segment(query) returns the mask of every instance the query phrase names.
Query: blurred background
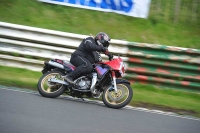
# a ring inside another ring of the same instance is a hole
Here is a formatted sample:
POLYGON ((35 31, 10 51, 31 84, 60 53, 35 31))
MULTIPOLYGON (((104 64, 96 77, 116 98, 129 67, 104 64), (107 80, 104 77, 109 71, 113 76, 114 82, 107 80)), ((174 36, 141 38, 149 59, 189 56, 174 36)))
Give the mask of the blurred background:
POLYGON ((176 46, 191 48, 195 48, 200 49, 200 0, 151 0, 149 7, 149 12, 147 18, 140 18, 129 16, 127 16, 109 12, 105 12, 83 9, 60 5, 56 5, 40 2, 36 0, 0 0, 0 21, 31 26, 55 30, 74 33, 87 35, 91 34, 95 34, 101 31, 108 33, 112 38, 122 40, 126 40, 134 42, 138 42, 176 46))
MULTIPOLYGON (((44 3, 37 0, 0 0, 0 21, 10 23, 41 28, 71 33, 86 35, 94 34, 94 35, 100 31, 106 32, 113 39, 123 40, 125 41, 152 44, 159 44, 163 46, 176 46, 186 48, 200 49, 200 0, 151 0, 147 18, 142 18, 124 15, 111 12, 106 12, 84 9, 67 6, 44 3)), ((200 99, 199 92, 176 90, 174 88, 166 87, 168 88, 151 85, 144 85, 135 83, 131 85, 134 90, 134 97, 130 105, 172 111, 182 114, 191 115, 200 117, 200 105, 199 103, 200 99)), ((0 85, 13 86, 37 90, 37 82, 42 74, 41 72, 4 66, 4 62, 1 60, 0 65, 1 76, 0 74, 0 85)), ((186 72, 190 73, 191 72, 197 77, 191 76, 186 78, 194 81, 193 87, 198 87, 199 83, 199 73, 200 67, 198 61, 195 65, 191 64, 186 68, 191 70, 186 72)), ((28 59, 36 59, 43 62, 46 58, 38 58, 17 53, 8 53, 14 57, 24 57, 28 59)), ((184 62, 182 62, 177 65, 174 65, 178 71, 180 67, 184 67, 184 62)), ((147 65, 155 63, 147 57, 146 62, 147 65)), ((196 59, 199 59, 199 54, 198 52, 193 54, 196 59)), ((178 77, 178 81, 183 81, 185 77, 178 77)), ((0 51, 0 55, 8 54, 4 51, 0 51)), ((158 73, 166 72, 161 69, 158 73)), ((186 85, 190 82, 181 82, 186 85)), ((159 65, 167 65, 164 62, 159 65)), ((180 76, 174 72, 175 76, 180 76)), ((137 52, 141 51, 138 47, 137 52)), ((148 53, 156 53, 151 51, 148 53)), ((131 60, 135 62, 139 60, 131 60)), ((140 68, 140 64, 136 67, 140 68)), ((186 86, 189 91, 191 89, 186 86)), ((154 68, 150 68, 149 69, 154 70, 154 68)), ((169 83, 174 79, 172 78, 169 83)), ((25 47, 21 47, 22 50, 25 47)))

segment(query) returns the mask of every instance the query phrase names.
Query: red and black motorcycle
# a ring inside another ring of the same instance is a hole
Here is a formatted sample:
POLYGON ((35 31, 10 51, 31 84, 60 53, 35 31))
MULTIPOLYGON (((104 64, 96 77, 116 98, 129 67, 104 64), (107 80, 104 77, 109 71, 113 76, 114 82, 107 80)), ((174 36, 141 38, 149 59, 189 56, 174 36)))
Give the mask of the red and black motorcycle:
POLYGON ((77 68, 67 61, 63 60, 56 59, 47 61, 45 61, 43 71, 42 69, 43 76, 39 79, 38 84, 38 90, 41 95, 45 97, 52 98, 58 97, 64 93, 66 93, 71 96, 81 98, 89 97, 98 98, 102 97, 104 104, 108 107, 117 109, 126 106, 131 100, 133 95, 133 91, 130 86, 130 82, 122 78, 125 73, 125 67, 122 59, 119 57, 114 59, 110 59, 110 61, 93 64, 93 68, 94 68, 92 72, 86 75, 84 75, 74 80, 74 86, 65 81, 63 77, 77 68))

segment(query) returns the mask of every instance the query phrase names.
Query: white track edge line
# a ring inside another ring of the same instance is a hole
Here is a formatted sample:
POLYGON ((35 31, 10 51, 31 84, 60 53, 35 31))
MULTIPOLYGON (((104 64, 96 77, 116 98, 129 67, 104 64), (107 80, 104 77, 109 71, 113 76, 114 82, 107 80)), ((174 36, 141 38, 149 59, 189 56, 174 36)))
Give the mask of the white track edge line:
MULTIPOLYGON (((134 107, 128 105, 124 107, 125 109, 134 110, 138 111, 151 113, 164 115, 169 116, 171 116, 181 118, 192 120, 200 121, 200 119, 198 118, 194 118, 191 116, 182 116, 172 112, 166 112, 158 110, 151 110, 146 108, 134 107)), ((32 91, 28 92, 30 91, 21 90, 17 90, 6 88, 0 88, 0 89, 5 90, 9 90, 19 92, 31 94, 40 94, 37 92, 32 91)), ((84 98, 84 101, 82 102, 87 102, 99 104, 103 104, 103 102, 101 101, 95 100, 91 100, 84 98)), ((60 97, 67 98, 71 98, 72 100, 72 98, 77 100, 81 98, 74 98, 69 96, 65 96, 61 95, 60 97)))

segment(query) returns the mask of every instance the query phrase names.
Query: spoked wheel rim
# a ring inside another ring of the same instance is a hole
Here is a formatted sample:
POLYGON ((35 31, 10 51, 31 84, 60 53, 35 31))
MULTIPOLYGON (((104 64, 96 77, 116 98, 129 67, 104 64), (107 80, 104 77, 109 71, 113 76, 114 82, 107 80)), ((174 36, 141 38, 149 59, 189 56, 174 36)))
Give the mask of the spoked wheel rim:
POLYGON ((63 85, 58 83, 49 82, 49 79, 54 78, 61 80, 64 80, 59 73, 52 73, 48 75, 42 80, 41 84, 41 88, 44 92, 49 93, 54 93, 60 90, 61 88, 62 90, 63 85))
MULTIPOLYGON (((117 88, 118 92, 116 94, 114 89, 107 89, 105 93, 105 98, 107 102, 113 105, 117 105, 121 104, 127 100, 129 96, 129 91, 128 87, 122 84, 117 84, 117 88)), ((110 88, 112 88, 111 85, 110 88)))

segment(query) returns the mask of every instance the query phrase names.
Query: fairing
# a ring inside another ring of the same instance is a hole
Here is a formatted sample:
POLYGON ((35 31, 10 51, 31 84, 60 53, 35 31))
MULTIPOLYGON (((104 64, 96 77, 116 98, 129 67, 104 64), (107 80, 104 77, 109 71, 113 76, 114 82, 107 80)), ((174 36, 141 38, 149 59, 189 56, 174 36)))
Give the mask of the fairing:
POLYGON ((105 64, 109 66, 114 70, 118 70, 118 72, 121 68, 121 62, 123 62, 121 58, 120 57, 107 62, 102 62, 102 64, 105 64))
POLYGON ((108 68, 104 68, 99 65, 98 64, 95 68, 95 69, 100 76, 101 74, 101 76, 105 74, 108 70, 108 68))

